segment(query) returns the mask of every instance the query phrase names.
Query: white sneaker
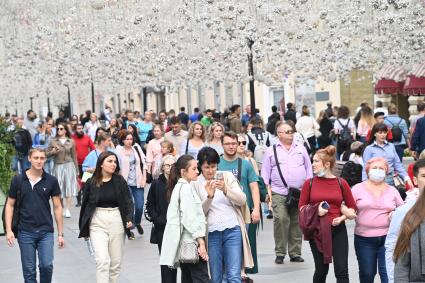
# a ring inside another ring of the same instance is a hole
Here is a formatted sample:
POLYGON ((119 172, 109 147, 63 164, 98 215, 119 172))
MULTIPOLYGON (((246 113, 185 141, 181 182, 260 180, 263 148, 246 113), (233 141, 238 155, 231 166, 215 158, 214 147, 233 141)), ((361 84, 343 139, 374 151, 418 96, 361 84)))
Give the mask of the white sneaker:
POLYGON ((66 208, 65 213, 65 217, 67 218, 71 218, 71 214, 68 208, 67 210, 66 208))

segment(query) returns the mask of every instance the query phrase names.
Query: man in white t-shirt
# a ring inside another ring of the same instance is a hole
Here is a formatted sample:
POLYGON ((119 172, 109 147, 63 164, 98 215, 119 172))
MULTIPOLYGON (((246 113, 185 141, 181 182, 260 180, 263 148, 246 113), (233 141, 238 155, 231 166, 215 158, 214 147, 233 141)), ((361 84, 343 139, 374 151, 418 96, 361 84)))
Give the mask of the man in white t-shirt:
POLYGON ((375 113, 379 112, 383 112, 385 117, 388 116, 388 112, 387 108, 384 108, 383 105, 382 101, 378 101, 380 100, 376 101, 374 112, 375 113))

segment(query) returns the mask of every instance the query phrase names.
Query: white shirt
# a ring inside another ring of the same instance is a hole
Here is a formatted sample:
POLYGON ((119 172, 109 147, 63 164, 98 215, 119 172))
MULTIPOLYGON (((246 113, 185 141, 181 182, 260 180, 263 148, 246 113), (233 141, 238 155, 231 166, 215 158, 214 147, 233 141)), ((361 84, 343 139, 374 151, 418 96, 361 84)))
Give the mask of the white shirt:
POLYGON ((383 112, 384 113, 384 117, 388 116, 388 110, 386 108, 380 107, 378 108, 376 108, 374 109, 374 113, 381 112, 383 112))
MULTIPOLYGON (((232 228, 239 225, 236 213, 231 202, 224 194, 221 190, 216 189, 213 200, 208 211, 207 216, 208 228, 208 232, 219 231, 223 231, 226 229, 232 228)), ((199 191, 202 195, 202 198, 207 198, 207 192, 204 187, 206 183, 206 181, 202 174, 198 178, 199 183, 203 189, 199 191)))
POLYGON ((354 133, 356 129, 355 130, 355 125, 353 119, 347 119, 339 118, 335 120, 334 125, 335 133, 337 133, 337 134, 343 129, 340 123, 344 126, 346 126, 349 122, 348 127, 352 133, 354 133), (338 121, 339 119, 339 123, 338 121))
POLYGON ((296 125, 295 125, 297 132, 301 133, 304 137, 306 139, 311 137, 315 135, 315 131, 313 130, 319 130, 320 127, 316 120, 312 117, 308 116, 301 116, 297 121, 296 125))

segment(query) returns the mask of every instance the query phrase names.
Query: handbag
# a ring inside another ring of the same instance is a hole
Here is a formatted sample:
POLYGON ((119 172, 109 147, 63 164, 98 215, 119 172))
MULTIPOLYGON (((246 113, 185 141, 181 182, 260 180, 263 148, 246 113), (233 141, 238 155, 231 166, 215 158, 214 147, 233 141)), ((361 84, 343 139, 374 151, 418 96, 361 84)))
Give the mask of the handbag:
POLYGON ((180 221, 179 225, 180 229, 180 248, 178 254, 178 261, 181 263, 197 263, 199 260, 198 247, 196 242, 186 242, 182 240, 182 230, 181 217, 180 198, 181 188, 180 186, 178 202, 179 217, 180 221))
POLYGON ((315 125, 316 125, 315 120, 314 122, 314 118, 312 118, 313 120, 313 126, 314 134, 316 138, 320 137, 322 134, 319 129, 317 129, 315 125))
POLYGON ((151 232, 150 237, 150 243, 153 244, 159 244, 158 236, 157 236, 154 224, 152 224, 151 232))
POLYGON ((394 175, 393 179, 394 181, 394 185, 397 190, 399 193, 403 201, 405 200, 407 196, 406 191, 406 187, 404 182, 402 178, 398 175, 394 175))
POLYGON ((285 206, 287 207, 294 206, 298 206, 298 204, 301 192, 298 188, 289 187, 286 182, 283 176, 278 159, 277 154, 276 145, 273 145, 274 156, 277 168, 278 168, 279 175, 281 179, 284 186, 288 188, 288 194, 285 202, 285 206))

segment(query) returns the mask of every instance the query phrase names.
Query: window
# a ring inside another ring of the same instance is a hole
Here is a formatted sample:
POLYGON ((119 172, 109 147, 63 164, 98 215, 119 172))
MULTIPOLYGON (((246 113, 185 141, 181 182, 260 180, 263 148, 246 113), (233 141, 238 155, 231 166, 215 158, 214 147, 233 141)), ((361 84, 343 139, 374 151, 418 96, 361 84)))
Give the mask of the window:
POLYGON ((328 91, 325 91, 321 92, 316 92, 316 101, 329 101, 329 93, 328 91))

